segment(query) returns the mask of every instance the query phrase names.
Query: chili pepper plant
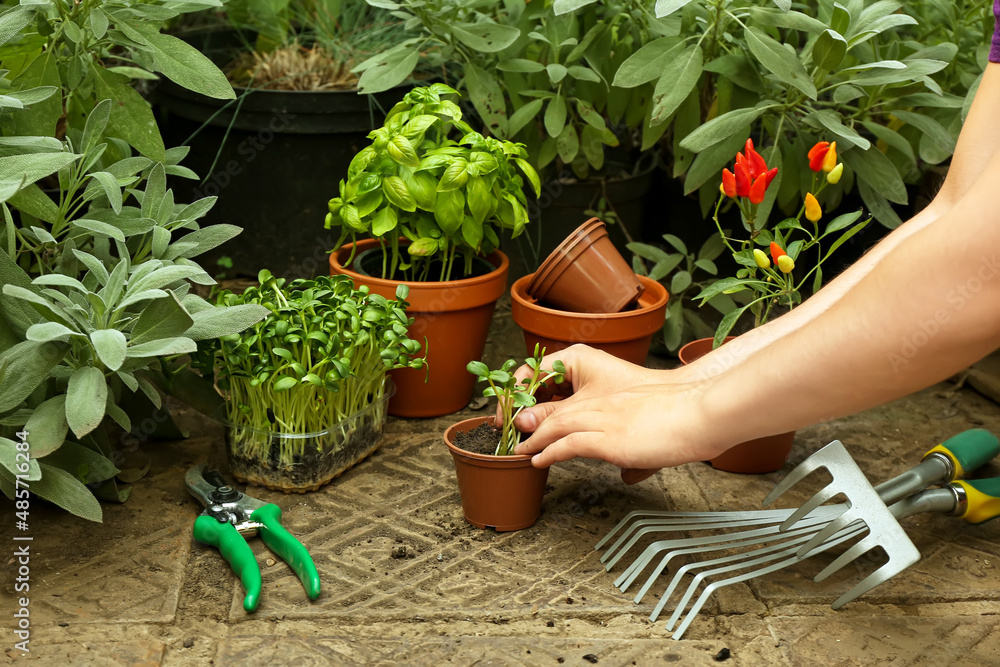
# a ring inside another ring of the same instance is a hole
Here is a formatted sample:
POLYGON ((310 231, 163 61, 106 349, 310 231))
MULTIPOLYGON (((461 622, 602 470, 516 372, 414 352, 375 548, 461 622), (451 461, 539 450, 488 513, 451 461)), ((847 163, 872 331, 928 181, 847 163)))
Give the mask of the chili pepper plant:
POLYGON ((541 193, 538 175, 527 161, 525 145, 483 136, 464 121, 455 89, 440 83, 412 90, 389 111, 384 126, 368 134, 373 143, 359 152, 349 167, 347 180, 339 183, 339 196, 330 200, 325 228, 339 227, 341 233, 334 250, 366 233, 382 241, 382 277, 421 281, 444 281, 471 276, 473 257, 488 255, 499 246, 499 231, 506 228, 516 238, 528 222, 523 174, 537 195, 541 193))
POLYGON ((313 434, 317 450, 340 446, 368 422, 357 423, 351 418, 372 406, 380 408, 370 421, 379 426, 383 421, 389 369, 424 367, 420 343, 406 336, 412 320, 406 317, 408 287, 400 285, 394 300, 370 293, 366 286, 355 288, 350 278, 343 276, 322 276, 311 280, 298 279, 287 283, 263 269, 258 276, 260 284, 240 294, 223 291, 218 302, 228 305, 259 304, 270 312, 261 322, 240 334, 226 336, 201 351, 200 366, 214 366, 217 384, 227 397, 226 418, 230 427, 230 453, 239 459, 267 461, 277 469, 290 469, 304 455, 307 439, 275 436, 313 434))
POLYGON ((837 186, 845 167, 838 161, 836 142, 819 141, 810 149, 807 156, 812 173, 812 183, 797 216, 785 219, 768 229, 766 215, 761 214, 769 186, 778 173, 777 167, 769 169, 764 159, 754 148, 752 139, 748 139, 742 153, 737 153, 733 170, 723 169, 719 198, 712 216, 721 238, 740 267, 735 277, 723 278, 711 284, 696 297, 702 305, 717 295, 728 294, 742 299, 743 305, 729 311, 722 319, 715 333, 714 346, 720 346, 740 317, 748 310, 753 314, 754 327, 765 323, 777 308, 793 308, 802 301, 802 291, 811 279, 813 292, 820 290, 823 278, 822 265, 834 252, 871 221, 871 217, 858 222, 864 212, 860 210, 837 216, 821 230, 822 208, 817 197, 829 186, 837 186), (735 238, 719 223, 719 212, 724 203, 732 200, 739 209, 748 238, 735 238), (795 273, 796 263, 807 251, 814 251, 809 256, 817 259, 805 273, 795 273), (840 232, 825 251, 822 244, 840 232))
POLYGON ((545 354, 545 348, 541 348, 536 344, 533 356, 524 361, 533 371, 532 375, 518 383, 512 371, 519 365, 516 360, 510 359, 503 363, 500 369, 491 371, 486 364, 480 361, 470 362, 467 367, 470 373, 478 377, 480 382, 486 382, 490 385, 483 390, 483 397, 497 397, 503 416, 503 423, 500 440, 494 454, 500 456, 513 455, 516 446, 520 440, 520 433, 514 428, 514 419, 525 408, 534 406, 536 402, 535 393, 542 385, 551 380, 556 384, 564 382, 566 370, 562 361, 554 360, 551 371, 541 370, 541 361, 545 354))

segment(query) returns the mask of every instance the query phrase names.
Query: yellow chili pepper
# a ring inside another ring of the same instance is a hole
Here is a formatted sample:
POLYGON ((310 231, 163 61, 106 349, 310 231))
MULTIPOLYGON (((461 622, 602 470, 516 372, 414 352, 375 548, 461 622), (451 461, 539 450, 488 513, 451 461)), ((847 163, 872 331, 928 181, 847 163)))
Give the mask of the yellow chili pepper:
POLYGON ((754 248, 753 253, 754 259, 757 266, 762 269, 767 269, 770 267, 771 263, 769 259, 766 254, 760 249, 754 248))
POLYGON ((838 163, 827 175, 827 182, 832 185, 838 183, 843 173, 844 168, 843 163, 838 163))
POLYGON ((778 267, 782 272, 787 274, 792 272, 795 266, 794 262, 791 257, 786 254, 779 257, 777 261, 778 267))
POLYGON ((830 143, 830 146, 823 158, 822 167, 822 171, 829 173, 835 168, 837 162, 836 141, 830 143))
POLYGON ((813 222, 816 222, 820 220, 822 216, 822 210, 818 201, 812 193, 807 193, 805 197, 805 214, 807 219, 813 222))

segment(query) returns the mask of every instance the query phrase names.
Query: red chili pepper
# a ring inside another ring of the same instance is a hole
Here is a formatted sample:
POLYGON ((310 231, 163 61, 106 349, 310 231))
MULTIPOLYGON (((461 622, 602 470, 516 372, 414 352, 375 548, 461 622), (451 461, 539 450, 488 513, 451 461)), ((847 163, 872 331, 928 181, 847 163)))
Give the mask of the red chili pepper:
POLYGON ((736 197, 737 193, 736 178, 734 174, 727 169, 723 169, 722 176, 722 186, 724 195, 730 197, 736 197))
POLYGON ((736 192, 738 196, 745 197, 749 195, 751 186, 751 181, 745 161, 738 159, 734 169, 735 173, 735 178, 736 192))
POLYGON ((761 155, 755 151, 753 144, 752 139, 748 138, 745 145, 745 154, 749 167, 749 172, 751 179, 756 179, 758 175, 762 174, 767 172, 767 166, 765 161, 761 155))
POLYGON ((774 262, 777 263, 779 258, 788 254, 775 242, 770 242, 770 250, 771 256, 774 262))
POLYGON ((830 142, 820 141, 815 144, 809 151, 807 155, 809 162, 810 169, 815 172, 821 171, 823 166, 823 161, 826 155, 829 150, 830 142))
POLYGON ((772 168, 767 172, 766 177, 766 182, 767 186, 769 186, 777 174, 779 170, 778 168, 772 168))
POLYGON ((767 185, 767 173, 762 173, 756 178, 751 186, 749 193, 749 199, 753 205, 760 204, 764 201, 767 185))

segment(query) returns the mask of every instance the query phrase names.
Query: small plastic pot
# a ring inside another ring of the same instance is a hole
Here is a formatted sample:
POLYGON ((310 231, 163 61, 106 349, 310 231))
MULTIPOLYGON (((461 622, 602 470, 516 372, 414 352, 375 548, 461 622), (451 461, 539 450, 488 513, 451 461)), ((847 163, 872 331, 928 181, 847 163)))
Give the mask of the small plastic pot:
POLYGON ((493 417, 478 417, 455 423, 444 432, 444 440, 454 459, 460 495, 465 519, 477 528, 493 528, 499 532, 515 531, 529 527, 535 524, 541 512, 542 501, 549 472, 548 468, 534 468, 528 455, 497 456, 480 454, 466 451, 455 446, 452 441, 458 433, 469 431, 488 421, 492 421, 493 417))
POLYGON ((634 309, 622 312, 602 314, 569 312, 546 307, 538 303, 527 294, 526 289, 533 276, 529 275, 516 280, 511 289, 511 307, 513 320, 523 331, 529 355, 537 343, 549 353, 561 350, 575 343, 584 343, 627 361, 640 365, 644 365, 653 336, 662 328, 669 296, 664 286, 646 277, 639 278, 644 286, 644 291, 634 309))
MULTIPOLYGON (((794 443, 795 432, 793 431, 747 441, 736 445, 709 461, 713 468, 729 472, 748 474, 760 474, 774 472, 781 469, 787 460, 794 443)), ((714 339, 706 338, 693 341, 685 345, 679 350, 678 355, 682 363, 689 364, 712 351, 714 339)), ((735 338, 731 336, 725 339, 723 345, 735 338)))
POLYGON ((592 218, 578 228, 559 245, 540 266, 526 287, 526 293, 536 300, 566 311, 589 313, 617 313, 636 303, 646 288, 610 240, 604 223, 596 218, 592 218))

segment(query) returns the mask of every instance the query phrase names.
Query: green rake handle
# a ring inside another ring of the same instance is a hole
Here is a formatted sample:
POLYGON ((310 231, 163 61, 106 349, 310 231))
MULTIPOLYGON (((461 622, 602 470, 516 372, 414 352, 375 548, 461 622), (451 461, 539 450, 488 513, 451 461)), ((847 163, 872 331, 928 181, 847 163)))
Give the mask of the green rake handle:
POLYGON ((961 478, 967 472, 975 469, 985 464, 1000 452, 1000 442, 995 435, 984 429, 970 429, 950 438, 943 443, 931 449, 925 454, 924 459, 936 452, 942 454, 951 460, 954 468, 954 474, 951 479, 961 478))

